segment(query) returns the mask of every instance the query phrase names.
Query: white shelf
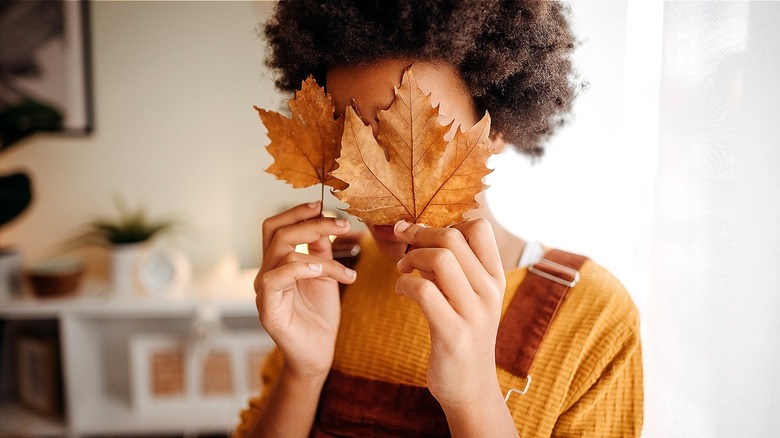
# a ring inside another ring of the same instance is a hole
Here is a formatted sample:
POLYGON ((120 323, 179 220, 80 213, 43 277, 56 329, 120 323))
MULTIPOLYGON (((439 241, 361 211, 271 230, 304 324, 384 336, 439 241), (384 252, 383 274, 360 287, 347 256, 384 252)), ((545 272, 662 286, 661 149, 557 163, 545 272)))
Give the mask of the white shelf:
POLYGON ((100 283, 87 284, 76 296, 61 298, 41 298, 27 297, 0 301, 0 317, 11 319, 29 319, 56 318, 66 315, 77 315, 82 317, 133 318, 140 317, 182 317, 191 315, 204 306, 210 306, 221 315, 232 317, 249 317, 257 315, 254 299, 254 294, 240 293, 223 294, 212 298, 200 298, 193 290, 178 297, 163 297, 159 298, 140 295, 132 296, 114 296, 100 283))
POLYGON ((16 403, 9 402, 0 404, 0 437, 58 437, 68 435, 123 435, 136 433, 146 435, 151 433, 162 434, 185 434, 189 432, 206 433, 222 433, 229 434, 238 423, 240 410, 244 404, 233 400, 204 401, 193 407, 164 409, 145 412, 137 412, 121 400, 108 398, 85 403, 78 408, 88 412, 85 425, 69 430, 63 421, 38 414, 16 403))
POLYGON ((204 433, 222 433, 229 434, 238 423, 240 410, 245 401, 239 402, 235 400, 206 400, 184 407, 161 408, 139 412, 135 410, 123 400, 109 397, 99 400, 93 400, 81 407, 88 413, 83 419, 85 424, 74 426, 75 435, 85 435, 156 434, 181 434, 186 435, 191 432, 204 433))
MULTIPOLYGON (((89 436, 222 433, 229 434, 238 422, 240 409, 246 405, 247 391, 222 398, 201 397, 194 403, 166 406, 139 411, 131 402, 131 374, 128 348, 135 335, 163 334, 182 337, 191 336, 194 321, 204 314, 219 318, 227 332, 254 331, 269 342, 258 321, 253 290, 244 286, 227 288, 225 293, 215 293, 213 287, 208 298, 195 287, 178 297, 157 298, 138 295, 127 297, 116 297, 101 283, 87 283, 75 297, 46 299, 29 297, 0 301, 1 333, 9 342, 26 327, 44 326, 59 336, 65 418, 58 420, 39 415, 11 401, 0 399, 0 436, 65 436, 70 437, 89 436)), ((7 388, 14 385, 6 364, 15 361, 10 344, 3 347, 2 366, 0 385, 5 398, 14 393, 7 388)))

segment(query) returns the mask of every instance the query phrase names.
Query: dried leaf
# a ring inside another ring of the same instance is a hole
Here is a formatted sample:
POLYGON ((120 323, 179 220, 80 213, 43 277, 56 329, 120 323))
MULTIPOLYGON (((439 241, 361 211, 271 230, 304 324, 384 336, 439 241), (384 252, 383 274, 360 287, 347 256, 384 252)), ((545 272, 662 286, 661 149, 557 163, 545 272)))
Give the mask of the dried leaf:
POLYGON ((278 113, 255 107, 268 132, 268 136, 271 141, 266 150, 274 157, 274 162, 266 171, 275 175, 277 179, 284 180, 296 188, 308 187, 320 183, 339 189, 345 188, 346 184, 329 174, 337 167, 336 160, 339 154, 340 144, 343 128, 343 118, 334 119, 334 108, 330 96, 326 95, 322 87, 317 86, 316 82, 311 76, 302 83, 302 89, 296 93, 295 99, 289 101, 292 118, 288 118, 278 113))
POLYGON ((334 193, 340 200, 349 204, 347 211, 369 224, 392 224, 402 219, 438 227, 448 226, 461 221, 463 213, 478 207, 475 196, 487 187, 481 179, 492 171, 484 165, 492 152, 489 146, 490 117, 486 114, 476 125, 464 133, 457 129, 454 138, 449 142, 443 139, 450 127, 438 124, 438 108, 432 107, 430 96, 423 93, 416 84, 411 69, 406 69, 400 88, 395 88, 395 98, 390 107, 378 113, 378 132, 375 139, 370 126, 365 125, 351 107, 347 108, 339 167, 332 174, 350 186, 334 193))

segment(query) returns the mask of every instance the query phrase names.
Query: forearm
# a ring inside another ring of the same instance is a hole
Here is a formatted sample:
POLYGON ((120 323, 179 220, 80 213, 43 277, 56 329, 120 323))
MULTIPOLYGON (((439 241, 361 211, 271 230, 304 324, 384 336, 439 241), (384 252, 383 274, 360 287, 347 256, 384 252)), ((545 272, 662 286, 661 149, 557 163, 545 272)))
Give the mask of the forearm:
POLYGON ((463 403, 447 406, 441 405, 445 413, 452 437, 517 437, 518 435, 513 419, 497 384, 494 388, 486 391, 485 395, 471 399, 463 403))
POLYGON ((313 423, 319 399, 325 380, 326 376, 316 377, 299 377, 285 369, 280 375, 277 383, 270 394, 264 410, 249 436, 256 437, 308 437, 313 423))

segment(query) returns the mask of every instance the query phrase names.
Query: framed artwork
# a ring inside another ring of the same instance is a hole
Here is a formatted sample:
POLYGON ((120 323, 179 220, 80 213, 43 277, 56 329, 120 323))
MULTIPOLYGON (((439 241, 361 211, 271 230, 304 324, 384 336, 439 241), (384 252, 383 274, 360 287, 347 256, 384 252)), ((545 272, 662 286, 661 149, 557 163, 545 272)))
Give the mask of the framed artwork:
POLYGON ((188 375, 186 360, 186 346, 184 341, 173 336, 161 335, 138 335, 132 337, 129 344, 130 350, 129 354, 132 391, 131 391, 133 406, 139 409, 163 405, 178 404, 189 398, 188 375))
POLYGON ((42 131, 74 133, 89 133, 93 128, 89 16, 89 3, 85 0, 54 0, 40 1, 18 0, 5 0, 0 3, 0 149, 5 147, 35 132, 42 131))
POLYGON ((16 341, 16 349, 17 391, 20 402, 24 405, 45 414, 53 415, 59 413, 60 400, 58 359, 55 341, 51 339, 40 339, 35 337, 22 335, 16 341))
POLYGON ((185 337, 163 334, 140 334, 132 336, 129 343, 130 353, 130 370, 132 390, 132 401, 134 408, 141 411, 150 409, 183 407, 204 401, 224 401, 241 406, 249 396, 258 394, 262 388, 260 373, 263 361, 275 344, 261 331, 224 332, 209 339, 202 345, 194 345, 185 337))

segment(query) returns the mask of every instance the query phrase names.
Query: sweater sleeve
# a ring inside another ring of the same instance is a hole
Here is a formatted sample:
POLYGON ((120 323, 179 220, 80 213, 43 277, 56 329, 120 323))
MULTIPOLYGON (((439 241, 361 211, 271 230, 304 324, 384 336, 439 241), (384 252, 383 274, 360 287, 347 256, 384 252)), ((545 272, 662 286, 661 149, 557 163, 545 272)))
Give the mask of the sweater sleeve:
POLYGON ((262 394, 252 398, 248 402, 248 406, 240 414, 240 422, 233 434, 233 438, 246 437, 250 437, 257 422, 260 419, 271 390, 276 383, 281 372, 283 364, 283 356, 281 352, 278 348, 274 348, 269 354, 266 359, 261 374, 263 389, 262 394))
POLYGON ((626 325, 611 333, 612 347, 606 350, 606 354, 594 359, 595 365, 588 371, 581 388, 572 388, 572 400, 568 408, 557 419, 552 435, 558 437, 640 437, 643 420, 643 379, 641 346, 639 334, 638 318, 635 312, 627 316, 626 325))

